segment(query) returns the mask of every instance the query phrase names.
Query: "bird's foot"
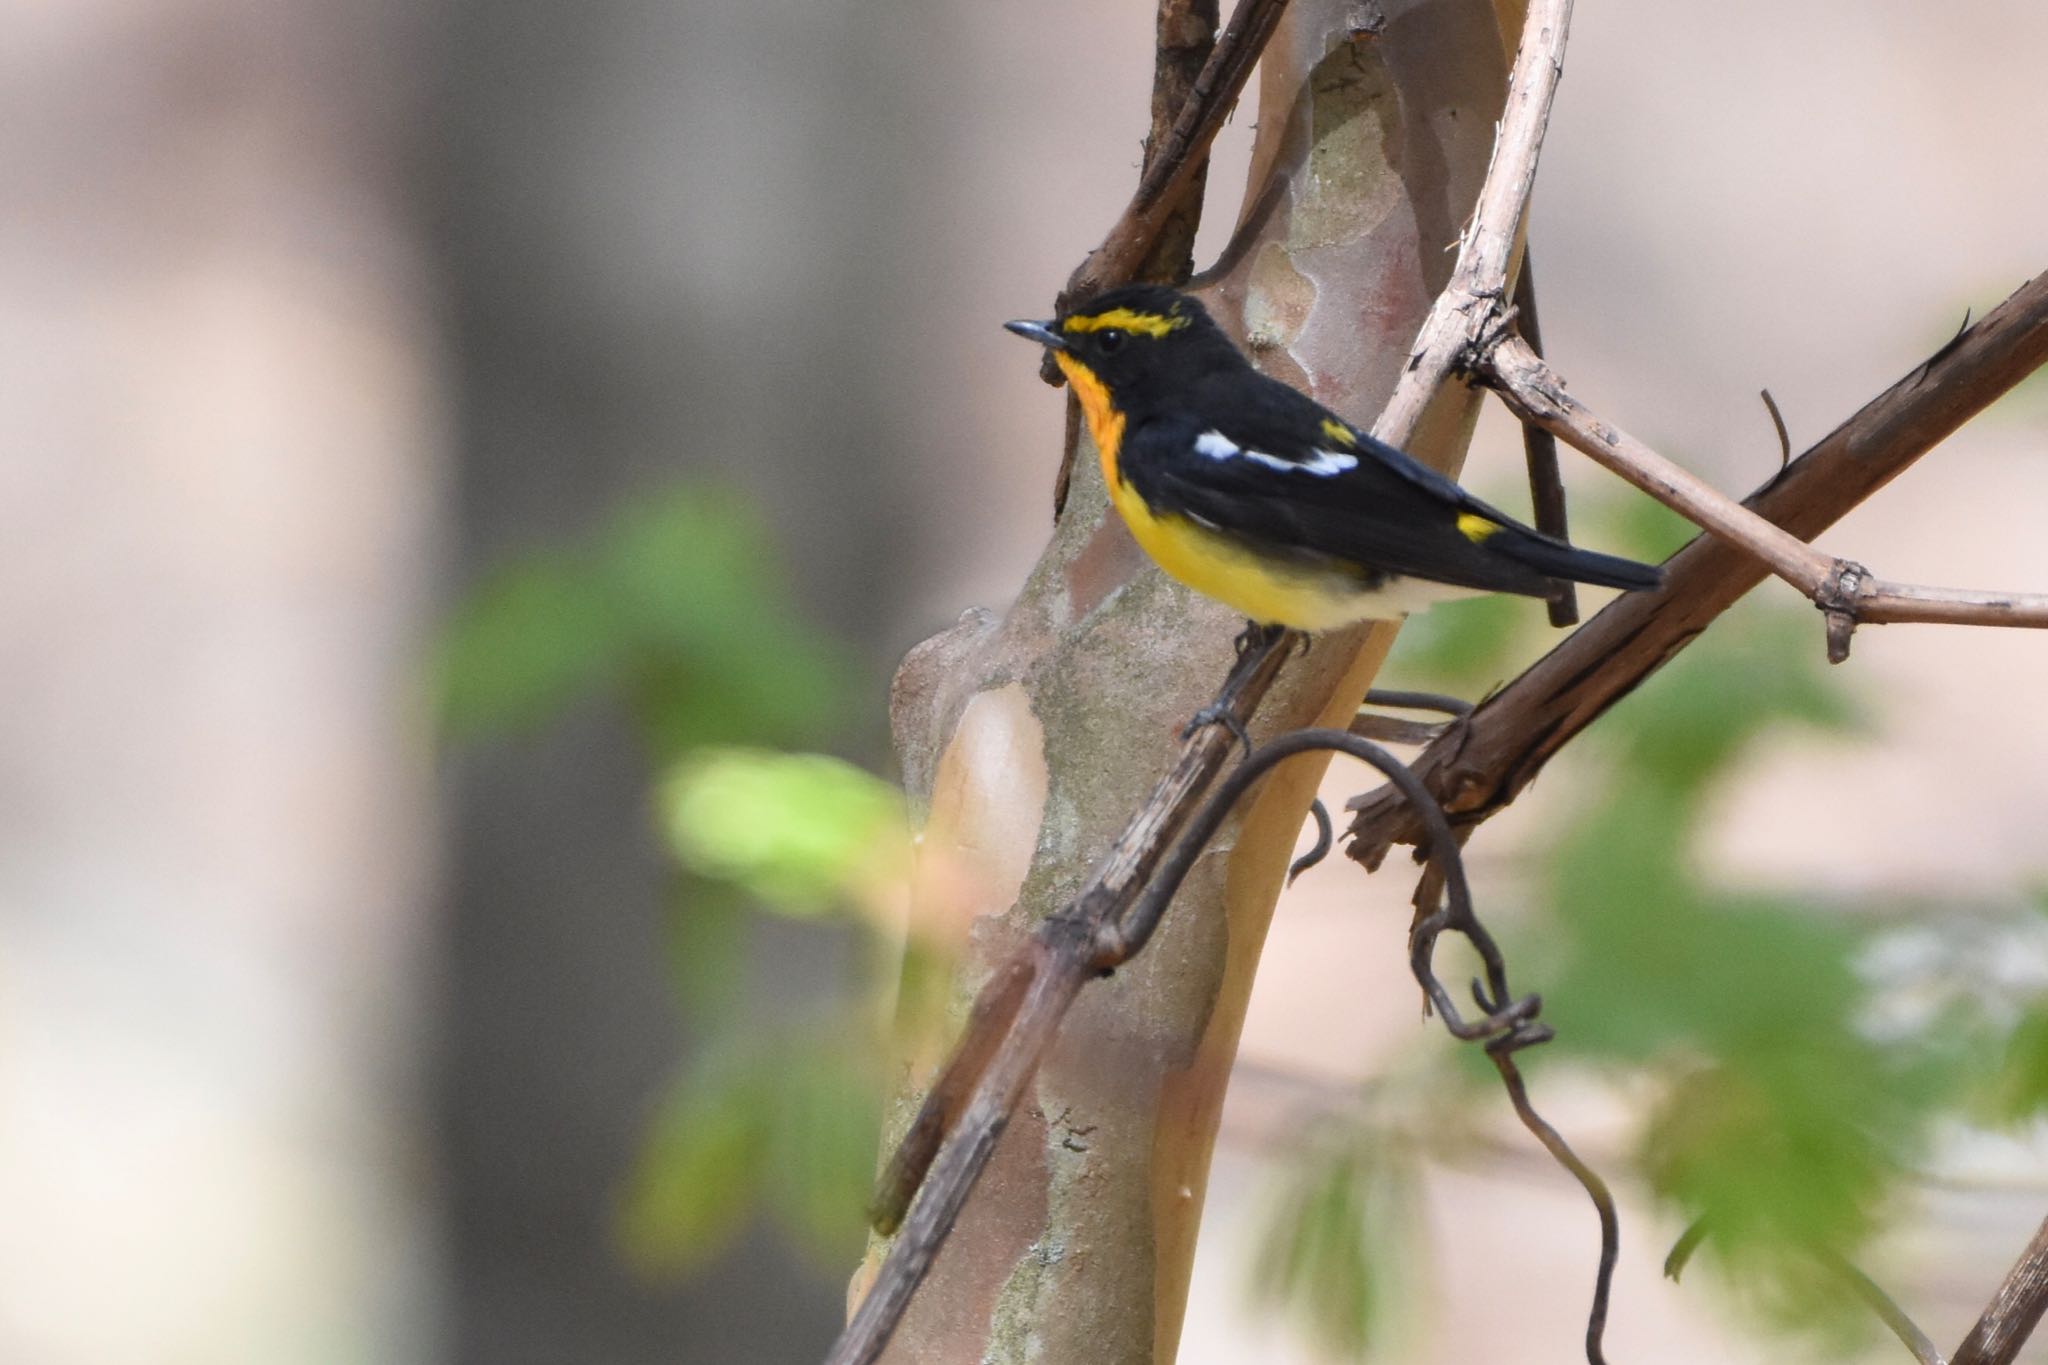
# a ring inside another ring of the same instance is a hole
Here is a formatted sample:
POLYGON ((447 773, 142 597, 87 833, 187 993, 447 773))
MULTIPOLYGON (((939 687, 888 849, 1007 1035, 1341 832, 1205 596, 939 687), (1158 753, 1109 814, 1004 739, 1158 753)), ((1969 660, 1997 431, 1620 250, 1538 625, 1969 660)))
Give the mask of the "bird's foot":
POLYGON ((1284 627, 1277 625, 1265 625, 1253 620, 1247 620, 1245 626, 1233 640, 1236 659, 1242 660, 1249 652, 1274 640, 1284 631, 1284 627))

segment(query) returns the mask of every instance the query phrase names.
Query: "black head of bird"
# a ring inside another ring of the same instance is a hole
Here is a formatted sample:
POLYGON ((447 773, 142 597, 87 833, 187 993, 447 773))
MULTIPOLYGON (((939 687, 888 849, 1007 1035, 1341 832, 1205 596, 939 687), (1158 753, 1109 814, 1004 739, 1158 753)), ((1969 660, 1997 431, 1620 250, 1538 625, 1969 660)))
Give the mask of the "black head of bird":
POLYGON ((1059 316, 1046 321, 1015 321, 1005 324, 1010 331, 1046 346, 1072 382, 1077 365, 1113 393, 1119 410, 1138 411, 1210 373, 1246 369, 1248 362, 1195 298, 1160 285, 1128 285, 1109 290, 1072 305, 1059 316))

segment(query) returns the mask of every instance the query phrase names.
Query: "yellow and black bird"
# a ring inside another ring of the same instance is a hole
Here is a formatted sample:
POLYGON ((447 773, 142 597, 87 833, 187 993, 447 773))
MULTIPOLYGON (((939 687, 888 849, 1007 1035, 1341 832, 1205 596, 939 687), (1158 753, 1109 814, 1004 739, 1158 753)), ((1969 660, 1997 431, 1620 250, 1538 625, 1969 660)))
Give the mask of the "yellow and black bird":
POLYGON ((1497 591, 1543 597, 1552 578, 1623 589, 1655 588, 1662 579, 1655 567, 1572 547, 1514 521, 1408 455, 1368 435, 1296 390, 1256 371, 1195 299, 1165 287, 1138 284, 1109 290, 1046 322, 1012 321, 1006 328, 1046 347, 1073 387, 1098 450, 1110 498, 1140 545, 1169 575, 1261 623, 1317 632, 1367 619, 1394 619, 1440 600, 1497 591))

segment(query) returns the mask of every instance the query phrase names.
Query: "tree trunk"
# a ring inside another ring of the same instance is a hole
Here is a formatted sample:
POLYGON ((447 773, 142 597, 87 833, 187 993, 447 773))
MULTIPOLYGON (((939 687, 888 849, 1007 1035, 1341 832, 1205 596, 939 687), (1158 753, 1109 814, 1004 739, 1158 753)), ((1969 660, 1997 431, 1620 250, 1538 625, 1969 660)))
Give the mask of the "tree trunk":
MULTIPOLYGON (((1174 1359, 1220 1105, 1268 921, 1323 764, 1304 758, 1273 774, 1195 866, 1151 949, 1112 979, 1085 990, 891 1346, 890 1361, 1078 1361, 1125 1365, 1174 1359)), ((1108 507, 1093 450, 1081 450, 1068 504, 1042 557, 1006 617, 977 613, 912 652, 898 676, 893 719, 906 783, 924 818, 926 848, 975 861, 986 877, 955 997, 960 1008, 1018 940, 1075 891, 1155 781, 1179 729, 1224 677, 1239 619, 1172 583, 1146 562, 1108 507)), ((1416 330, 1455 261, 1451 251, 1484 175, 1522 6, 1511 0, 1421 0, 1384 4, 1297 0, 1265 55, 1249 191, 1236 239, 1201 289, 1217 319, 1244 340, 1259 366, 1368 426, 1404 366, 1416 330)), ((1334 633, 1288 667, 1262 710, 1260 730, 1347 721, 1385 655, 1394 627, 1334 633)), ((1432 408, 1412 449, 1435 467, 1455 471, 1472 427, 1474 396, 1454 386, 1432 408)), ((913 1115, 931 1073, 920 1063, 905 1078, 888 1117, 891 1144, 913 1115)), ((856 1291, 887 1248, 876 1242, 856 1291)))

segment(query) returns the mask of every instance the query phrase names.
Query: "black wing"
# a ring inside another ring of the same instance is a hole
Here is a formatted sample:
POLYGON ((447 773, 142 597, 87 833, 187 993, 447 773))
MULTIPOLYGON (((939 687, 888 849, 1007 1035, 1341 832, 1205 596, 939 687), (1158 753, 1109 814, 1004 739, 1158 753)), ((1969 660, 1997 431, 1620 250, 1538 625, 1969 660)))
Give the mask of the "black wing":
POLYGON ((1649 567, 1571 547, 1527 528, 1406 454, 1359 431, 1294 389, 1248 372, 1202 395, 1213 420, 1185 411, 1138 422, 1126 436, 1120 464, 1136 490, 1155 512, 1184 514, 1271 553, 1352 569, 1367 577, 1392 573, 1483 590, 1545 596, 1551 576, 1623 588, 1655 587, 1660 575, 1649 567))
POLYGON ((1495 524, 1512 524, 1411 458, 1355 432, 1349 447, 1320 431, 1321 410, 1309 404, 1313 414, 1304 432, 1299 424, 1281 426, 1248 413, 1211 423, 1191 415, 1172 415, 1140 423, 1125 435, 1120 463, 1125 476, 1155 513, 1184 515, 1271 554, 1356 571, 1364 578, 1393 573, 1478 589, 1544 595, 1546 577, 1488 550, 1458 529, 1458 515, 1472 512, 1495 524))

